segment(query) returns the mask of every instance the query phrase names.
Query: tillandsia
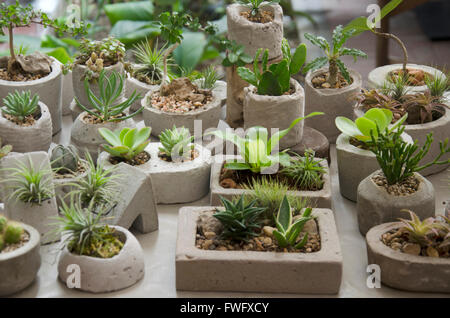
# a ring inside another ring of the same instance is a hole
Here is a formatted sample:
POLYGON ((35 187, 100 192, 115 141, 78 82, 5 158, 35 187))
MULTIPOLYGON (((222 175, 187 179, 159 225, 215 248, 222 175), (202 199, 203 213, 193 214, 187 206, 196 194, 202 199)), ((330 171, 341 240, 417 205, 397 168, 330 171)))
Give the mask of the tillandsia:
POLYGON ((391 97, 389 93, 382 90, 371 89, 371 90, 362 89, 362 91, 352 96, 352 97, 356 102, 355 108, 365 111, 369 109, 376 108, 386 109, 392 112, 393 116, 393 122, 395 122, 405 115, 406 111, 402 105, 402 102, 391 97))
POLYGON ((52 149, 50 160, 53 171, 59 174, 69 174, 73 173, 77 171, 80 160, 77 149, 72 145, 66 146, 62 145, 58 145, 52 149))
POLYGON ((24 230, 23 226, 20 223, 9 220, 4 216, 0 214, 0 252, 8 245, 16 244, 21 241, 24 230))
POLYGON ((220 78, 214 66, 210 65, 202 71, 201 70, 200 76, 201 74, 200 83, 200 88, 205 89, 213 89, 216 87, 216 83, 220 78))
POLYGON ((30 91, 22 91, 20 92, 16 90, 14 93, 9 93, 3 100, 4 105, 1 109, 2 114, 6 114, 12 116, 20 122, 24 122, 27 117, 36 115, 40 111, 39 102, 39 96, 35 93, 32 97, 30 91))
POLYGON ((140 94, 136 94, 136 89, 126 100, 122 100, 121 96, 124 89, 124 76, 114 71, 108 76, 104 69, 100 73, 98 80, 99 88, 99 96, 96 96, 94 92, 91 89, 87 77, 84 81, 84 84, 87 97, 91 107, 81 104, 77 97, 74 98, 76 103, 82 110, 104 122, 108 122, 121 121, 135 116, 141 112, 144 107, 142 107, 133 113, 126 115, 125 113, 136 100, 141 98, 140 94))
POLYGON ((190 151, 194 149, 194 143, 193 145, 194 136, 192 136, 187 128, 183 127, 178 128, 174 125, 172 129, 165 129, 159 136, 162 147, 158 148, 160 152, 165 155, 172 159, 176 159, 180 157, 185 158, 190 155, 190 151))
POLYGON ((278 63, 268 65, 268 52, 267 48, 263 53, 261 48, 256 53, 254 60, 253 71, 252 71, 245 67, 238 67, 237 71, 239 76, 244 80, 257 88, 257 94, 262 95, 280 96, 282 95, 290 90, 290 78, 301 70, 306 60, 306 47, 303 43, 298 46, 293 55, 287 40, 284 38, 282 43, 283 59, 278 63), (261 66, 259 61, 262 52, 261 66))
POLYGON ((144 150, 150 142, 151 127, 145 127, 138 130, 137 128, 123 128, 122 130, 112 131, 106 128, 99 128, 98 130, 100 134, 108 143, 108 145, 102 145, 103 149, 109 153, 113 157, 121 158, 128 161, 132 160, 144 151, 144 150))
POLYGON ((228 131, 224 132, 219 130, 208 133, 214 135, 224 140, 229 141, 236 145, 240 154, 242 159, 233 160, 225 162, 225 168, 233 170, 249 170, 254 173, 266 173, 268 169, 280 164, 284 166, 290 165, 290 157, 287 153, 286 150, 272 155, 273 151, 283 137, 287 135, 292 128, 302 120, 324 114, 321 112, 313 112, 304 117, 299 117, 292 122, 288 128, 277 132, 272 135, 270 139, 268 137, 268 129, 258 126, 249 128, 244 139, 228 131))
POLYGON ((305 73, 309 71, 318 69, 328 64, 328 69, 329 75, 327 81, 331 88, 337 87, 338 81, 338 74, 341 74, 348 84, 352 84, 352 79, 348 70, 344 63, 340 58, 343 56, 353 56, 355 63, 358 57, 367 58, 367 55, 359 49, 343 47, 344 45, 349 38, 356 32, 354 29, 344 29, 343 25, 339 25, 333 30, 332 41, 331 45, 324 37, 314 35, 309 33, 305 33, 305 38, 309 40, 313 45, 317 46, 323 50, 326 56, 317 58, 312 61, 305 66, 304 71, 305 73))
POLYGON ((424 80, 429 92, 430 92, 430 95, 436 98, 440 101, 443 101, 445 93, 450 90, 450 80, 448 76, 449 75, 439 74, 436 72, 431 76, 425 75, 424 80))
POLYGON ((4 145, 3 146, 1 136, 0 139, 0 159, 1 159, 6 156, 11 152, 13 148, 12 145, 4 145))
POLYGON ((430 92, 427 91, 422 93, 421 92, 409 95, 404 96, 403 101, 404 99, 403 106, 409 116, 407 122, 410 124, 421 124, 425 123, 430 122, 444 115, 446 108, 450 109, 445 103, 441 102, 441 98, 432 96, 430 92))
POLYGON ((266 5, 276 4, 280 2, 280 0, 234 0, 238 3, 248 7, 250 10, 250 16, 253 17, 258 17, 261 15, 262 7, 266 5))

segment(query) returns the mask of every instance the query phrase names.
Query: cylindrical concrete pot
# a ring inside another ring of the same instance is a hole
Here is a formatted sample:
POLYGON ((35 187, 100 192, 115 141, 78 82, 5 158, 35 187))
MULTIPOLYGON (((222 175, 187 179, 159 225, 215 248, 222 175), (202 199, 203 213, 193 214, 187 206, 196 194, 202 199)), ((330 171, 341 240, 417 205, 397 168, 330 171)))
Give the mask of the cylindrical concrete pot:
POLYGON ((366 240, 368 256, 368 264, 376 264, 380 266, 382 283, 391 287, 403 290, 418 292, 450 293, 450 259, 446 258, 440 258, 412 255, 393 249, 383 243, 381 239, 382 235, 392 230, 399 229, 403 224, 396 222, 392 222, 379 225, 372 228, 366 235, 366 240))
POLYGON ((308 118, 304 124, 320 131, 329 139, 330 143, 334 143, 340 133, 334 124, 336 116, 343 116, 351 119, 353 115, 353 107, 354 103, 351 99, 351 96, 360 91, 362 83, 362 78, 360 74, 353 70, 348 70, 353 80, 352 84, 342 88, 331 88, 315 89, 311 81, 314 77, 327 71, 329 68, 324 68, 310 72, 306 75, 305 82, 305 115, 314 112, 324 112, 325 115, 308 118))
POLYGON ((360 232, 365 235, 370 228, 383 223, 395 221, 399 218, 403 218, 405 213, 401 212, 402 209, 407 209, 416 212, 420 219, 424 219, 435 215, 435 194, 433 185, 426 179, 418 173, 414 173, 415 177, 420 181, 419 187, 417 191, 409 195, 399 196, 390 194, 382 187, 375 184, 372 177, 380 173, 382 170, 377 170, 363 180, 359 185, 357 191, 357 213, 360 232))
MULTIPOLYGON (((294 91, 291 95, 274 96, 258 95, 254 86, 250 86, 244 89, 244 129, 246 130, 251 127, 260 126, 267 128, 270 136, 272 134, 271 130, 275 128, 278 131, 286 129, 289 127, 294 119, 304 116, 304 102, 305 98, 304 91, 300 84, 295 80, 291 78, 290 84, 294 91)), ((297 125, 295 125, 285 137, 281 139, 279 145, 280 149, 285 149, 299 144, 303 135, 303 131, 304 121, 300 121, 297 125)))
POLYGON ((15 90, 20 91, 31 91, 31 95, 36 94, 39 96, 41 102, 47 106, 50 112, 52 120, 52 128, 53 135, 57 134, 61 129, 61 122, 62 112, 61 108, 62 100, 62 73, 60 64, 56 59, 52 58, 53 62, 51 66, 52 70, 50 74, 42 78, 35 80, 23 82, 17 82, 0 80, 0 100, 6 97, 9 93, 13 93, 15 90))
POLYGON ((100 124, 94 124, 86 123, 83 118, 87 115, 87 112, 82 112, 76 119, 71 129, 71 142, 77 149, 82 157, 86 149, 88 150, 94 162, 97 160, 98 155, 101 150, 99 145, 107 143, 97 130, 100 128, 107 128, 113 131, 118 130, 125 128, 135 128, 136 124, 132 118, 120 121, 99 123, 100 124))
POLYGON ((72 80, 72 71, 69 71, 65 76, 63 73, 62 96, 62 115, 65 116, 71 115, 70 105, 74 97, 74 94, 72 80))
POLYGON ((21 126, 5 118, 0 113, 0 134, 3 144, 9 144, 13 146, 13 151, 23 153, 37 151, 48 151, 52 141, 52 122, 51 115, 47 106, 43 102, 38 102, 41 112, 41 117, 31 126, 21 126))
POLYGON ((144 98, 141 101, 141 105, 144 106, 143 115, 145 125, 152 127, 152 135, 157 136, 166 129, 171 129, 174 125, 179 128, 182 127, 188 128, 192 136, 194 135, 195 121, 199 121, 200 125, 197 134, 203 134, 204 131, 209 128, 216 128, 219 122, 221 114, 221 105, 222 101, 215 94, 212 90, 212 100, 207 104, 201 108, 183 113, 175 113, 162 111, 151 106, 150 104, 151 96, 157 89, 148 91, 144 98))
POLYGON ((0 254, 0 297, 11 295, 24 289, 30 285, 34 281, 41 264, 40 249, 40 235, 38 231, 29 225, 20 224, 29 235, 29 241, 19 248, 11 252, 0 254))
MULTIPOLYGON (((339 181, 340 193, 346 198, 352 201, 356 202, 357 196, 357 189, 360 182, 370 174, 380 168, 379 165, 373 152, 356 147, 350 144, 350 137, 344 134, 340 134, 336 141, 336 145, 337 161, 339 181)), ((409 143, 413 142, 411 137, 404 133, 402 136, 403 140, 409 143)))
POLYGON ((260 48, 269 50, 269 59, 271 59, 282 55, 281 46, 283 35, 283 12, 281 6, 277 4, 271 5, 265 5, 260 8, 274 13, 274 20, 264 24, 250 21, 246 18, 241 16, 241 12, 250 11, 249 7, 238 4, 232 4, 227 7, 228 38, 244 46, 245 53, 253 57, 255 56, 257 50, 260 48))
MULTIPOLYGON (((382 88, 385 83, 390 84, 387 80, 390 72, 402 69, 402 64, 393 64, 379 67, 372 70, 368 75, 368 83, 370 87, 375 88, 382 88)), ((442 72, 435 68, 429 66, 413 64, 407 64, 407 68, 418 69, 423 71, 433 76, 437 75, 445 78, 445 76, 442 72)), ((406 86, 409 93, 424 92, 429 88, 425 85, 421 86, 406 86)))
POLYGON ((143 251, 138 241, 129 231, 122 227, 118 226, 112 226, 117 232, 121 240, 124 244, 120 252, 112 258, 99 258, 86 256, 82 256, 71 253, 66 247, 62 252, 59 259, 58 268, 58 277, 65 285, 72 272, 67 270, 70 265, 77 264, 80 269, 80 290, 93 293, 102 293, 111 292, 126 288, 133 285, 143 278, 145 271, 145 265, 143 251))

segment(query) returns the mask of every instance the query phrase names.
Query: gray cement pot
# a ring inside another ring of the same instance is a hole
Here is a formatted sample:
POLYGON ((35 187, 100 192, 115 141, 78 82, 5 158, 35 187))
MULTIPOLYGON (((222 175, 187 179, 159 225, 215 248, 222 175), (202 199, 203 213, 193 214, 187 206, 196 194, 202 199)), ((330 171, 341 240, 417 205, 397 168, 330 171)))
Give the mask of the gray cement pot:
POLYGON ((262 6, 262 9, 269 10, 274 13, 274 20, 265 24, 252 22, 239 14, 244 11, 249 11, 248 7, 238 4, 232 4, 227 6, 227 14, 228 38, 244 46, 245 53, 252 57, 254 57, 258 49, 260 48, 269 50, 269 59, 281 56, 282 55, 281 46, 283 35, 283 13, 282 8, 278 4, 272 5, 262 6))
MULTIPOLYGON (((350 137, 341 133, 336 140, 336 145, 337 161, 339 180, 340 193, 346 198, 352 201, 356 202, 357 196, 357 190, 359 183, 371 173, 379 169, 379 165, 376 159, 376 155, 369 150, 361 149, 350 144, 350 137)), ((411 137, 404 133, 402 139, 411 144, 413 142, 411 137)))
POLYGON ((13 146, 13 151, 18 152, 48 151, 52 141, 52 122, 51 115, 47 106, 43 103, 39 101, 39 106, 41 110, 41 117, 31 126, 20 126, 5 118, 0 113, 0 134, 3 144, 9 144, 13 146))
POLYGON ((58 277, 65 285, 72 271, 67 271, 69 265, 75 264, 79 266, 81 275, 80 280, 81 285, 80 290, 93 293, 103 293, 116 291, 133 285, 143 278, 145 271, 144 255, 141 246, 135 237, 127 230, 119 226, 115 226, 124 244, 119 254, 111 258, 107 259, 76 255, 70 252, 65 247, 60 256, 58 266, 58 277))
MULTIPOLYGON (((213 93, 221 102, 221 106, 223 106, 226 104, 227 96, 227 82, 221 80, 217 80, 214 87, 212 89, 213 93)), ((201 83, 202 83, 202 79, 198 79, 193 82, 200 87, 201 83)))
POLYGON ((381 272, 381 282, 386 285, 398 289, 416 292, 450 293, 450 259, 428 257, 424 256, 411 255, 400 251, 394 250, 384 244, 381 240, 381 236, 388 231, 397 229, 401 227, 401 223, 394 222, 392 223, 385 223, 374 227, 366 234, 366 240, 369 264, 376 264, 380 266, 381 272))
MULTIPOLYGON (((53 182, 55 186, 55 191, 58 208, 61 206, 63 201, 69 205, 70 203, 70 197, 68 194, 74 190, 76 190, 72 184, 83 178, 87 175, 87 171, 81 173, 77 173, 73 175, 66 176, 63 178, 58 178, 54 177, 53 182)), ((87 168, 87 163, 83 159, 84 166, 87 168)))
MULTIPOLYGON (((128 74, 127 75, 126 84, 126 88, 125 97, 128 98, 131 96, 134 91, 142 96, 141 97, 141 98, 145 96, 149 90, 157 90, 159 89, 159 85, 152 85, 144 83, 132 77, 128 74)), ((137 99, 130 107, 130 111, 135 111, 142 107, 141 103, 141 99, 137 99)))
POLYGON ((334 123, 337 116, 343 116, 351 119, 353 115, 353 107, 354 103, 351 99, 351 96, 360 91, 362 83, 362 78, 360 74, 353 70, 348 70, 353 80, 352 84, 346 87, 335 89, 331 88, 315 89, 311 81, 314 77, 328 70, 328 68, 323 68, 315 71, 308 72, 305 79, 305 114, 308 114, 312 112, 324 112, 326 115, 312 117, 305 120, 305 125, 321 131, 329 140, 331 144, 335 142, 340 132, 336 127, 334 123))
POLYGON ((374 175, 379 174, 381 170, 377 170, 363 180, 359 185, 357 191, 357 213, 360 232, 365 235, 370 228, 383 223, 395 221, 404 217, 405 213, 400 211, 403 209, 411 210, 416 212, 420 219, 424 219, 435 215, 435 194, 433 185, 426 179, 418 173, 413 174, 420 182, 419 189, 414 193, 404 196, 398 196, 390 194, 382 187, 376 185, 372 179, 374 175))
POLYGON ((81 156, 84 154, 85 150, 88 150, 94 161, 94 163, 97 159, 98 155, 101 150, 101 144, 105 144, 106 142, 103 138, 98 131, 99 128, 107 128, 113 131, 118 130, 125 128, 135 128, 136 124, 132 118, 127 119, 122 121, 108 122, 97 124, 92 124, 86 123, 83 119, 87 113, 83 111, 76 119, 71 129, 71 142, 77 149, 81 156))
POLYGON ((13 93, 15 90, 20 91, 31 91, 32 95, 35 94, 39 95, 40 99, 48 108, 51 115, 53 130, 52 128, 53 135, 57 134, 61 129, 61 122, 62 114, 61 116, 62 92, 62 73, 60 64, 56 59, 52 58, 53 62, 51 66, 52 70, 50 74, 37 80, 22 82, 16 82, 0 80, 0 100, 6 97, 9 93, 13 93))
MULTIPOLYGON (((221 196, 228 199, 245 194, 250 194, 252 190, 223 188, 219 183, 221 170, 225 159, 227 160, 241 158, 238 156, 227 156, 220 158, 216 156, 211 168, 211 194, 210 203, 212 206, 221 204, 220 197, 221 196)), ((322 190, 314 191, 288 191, 289 194, 295 196, 308 198, 314 207, 323 208, 332 208, 331 191, 331 182, 329 170, 326 160, 321 162, 321 166, 326 169, 326 173, 323 175, 324 183, 322 190)))
MULTIPOLYGON (((387 80, 389 73, 396 70, 402 69, 402 64, 394 64, 390 65, 387 65, 376 68, 371 71, 368 75, 368 83, 370 87, 375 88, 382 88, 385 82, 390 83, 387 80)), ((437 75, 438 76, 446 76, 442 72, 435 68, 429 66, 413 64, 407 64, 407 68, 418 69, 428 73, 433 76, 437 75)), ((426 85, 421 86, 407 86, 409 93, 422 92, 426 91, 428 89, 426 85)))
MULTIPOLYGON (((305 107, 304 104, 305 97, 303 89, 296 80, 291 79, 290 84, 294 89, 294 93, 290 95, 272 96, 259 95, 255 92, 256 88, 252 85, 244 89, 244 105, 243 109, 244 127, 245 130, 255 126, 261 126, 267 128, 270 137, 272 128, 278 128, 278 131, 288 128, 294 119, 304 116, 305 107)), ((297 125, 295 125, 287 135, 281 139, 279 145, 280 149, 285 149, 299 144, 303 135, 303 131, 304 121, 300 121, 297 125)))
POLYGON ((30 237, 29 241, 25 245, 20 248, 8 253, 4 253, 0 254, 0 277, 2 278, 0 281, 0 296, 2 297, 14 294, 24 289, 33 283, 41 264, 40 249, 40 235, 38 231, 29 225, 21 224, 30 237))
POLYGON ((74 97, 73 87, 72 80, 72 71, 69 71, 65 76, 63 73, 62 96, 62 115, 64 116, 71 115, 70 105, 74 97))
POLYGON ((267 252, 249 251, 212 251, 198 249, 195 244, 198 218, 202 212, 211 211, 215 207, 184 207, 180 209, 178 221, 178 231, 176 251, 176 290, 205 291, 264 292, 282 293, 335 294, 339 291, 342 275, 342 255, 335 223, 332 211, 327 209, 314 209, 313 213, 317 219, 322 246, 320 251, 308 254, 300 253, 267 252))

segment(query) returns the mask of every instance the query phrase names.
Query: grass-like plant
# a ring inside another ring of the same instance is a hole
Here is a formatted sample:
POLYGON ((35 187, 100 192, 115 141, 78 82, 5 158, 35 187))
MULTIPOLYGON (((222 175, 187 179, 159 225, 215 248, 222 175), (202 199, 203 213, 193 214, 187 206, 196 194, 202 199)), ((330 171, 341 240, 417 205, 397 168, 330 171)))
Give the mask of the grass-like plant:
POLYGON ((296 155, 296 157, 291 159, 291 165, 284 167, 281 171, 282 174, 285 175, 294 181, 295 187, 306 190, 321 190, 324 183, 323 175, 327 170, 319 164, 324 160, 317 160, 314 158, 315 152, 309 149, 305 151, 304 156, 296 155))
POLYGON ((427 87, 430 93, 433 97, 441 99, 443 97, 444 93, 448 91, 450 88, 450 81, 448 77, 449 76, 436 74, 432 76, 425 75, 424 80, 427 87))
POLYGON ((396 101, 401 102, 402 102, 404 96, 408 94, 410 90, 408 79, 406 76, 394 76, 389 79, 384 81, 382 86, 380 89, 381 92, 386 95, 389 96, 396 101))
POLYGON ((131 160, 141 153, 147 146, 150 142, 151 127, 145 127, 137 131, 137 128, 129 129, 131 128, 124 128, 120 131, 118 130, 114 132, 106 128, 99 128, 98 130, 100 134, 110 145, 102 145, 103 149, 109 153, 112 157, 116 157, 121 158, 127 160, 131 160))
POLYGON ((65 146, 61 145, 57 145, 52 151, 50 159, 51 165, 53 171, 60 174, 64 174, 73 173, 77 171, 79 162, 80 160, 77 149, 73 145, 65 146))
POLYGON ((202 71, 201 70, 200 76, 201 74, 200 84, 200 88, 205 89, 211 89, 215 88, 217 80, 220 78, 214 66, 209 66, 202 71))
POLYGON ((275 4, 280 2, 280 0, 236 0, 237 3, 247 6, 250 10, 250 16, 255 17, 259 17, 261 14, 261 7, 262 5, 266 5, 275 4))
POLYGON ((192 136, 187 128, 183 127, 178 128, 174 125, 172 129, 165 129, 159 136, 160 141, 162 145, 159 149, 160 152, 171 158, 181 157, 185 157, 189 155, 190 150, 194 149, 195 145, 193 144, 194 136, 192 136))
POLYGON ((231 201, 221 197, 220 198, 225 210, 217 209, 213 216, 220 221, 223 226, 223 229, 221 233, 221 238, 232 239, 238 241, 246 241, 252 237, 258 236, 258 233, 261 228, 261 214, 267 209, 263 207, 256 207, 255 205, 256 201, 253 201, 248 204, 244 202, 244 196, 243 195, 237 200, 231 201))
POLYGON ((2 145, 2 140, 0 136, 0 159, 1 159, 6 156, 10 153, 13 147, 10 145, 2 145))
POLYGON ((35 93, 32 97, 30 91, 24 91, 20 92, 16 90, 14 93, 9 93, 3 100, 4 105, 1 109, 2 113, 7 114, 16 118, 21 122, 22 122, 29 116, 36 114, 39 109, 39 105, 38 104, 39 100, 39 96, 35 93))
POLYGON ((142 97, 134 91, 129 98, 124 101, 121 100, 121 95, 124 88, 124 76, 114 71, 113 71, 109 77, 103 69, 98 77, 99 92, 100 96, 96 96, 94 92, 90 89, 89 81, 86 77, 84 81, 85 90, 91 107, 82 105, 76 97, 74 98, 77 104, 81 109, 105 122, 121 121, 135 116, 143 110, 143 106, 134 113, 127 115, 124 112, 138 99, 142 97))

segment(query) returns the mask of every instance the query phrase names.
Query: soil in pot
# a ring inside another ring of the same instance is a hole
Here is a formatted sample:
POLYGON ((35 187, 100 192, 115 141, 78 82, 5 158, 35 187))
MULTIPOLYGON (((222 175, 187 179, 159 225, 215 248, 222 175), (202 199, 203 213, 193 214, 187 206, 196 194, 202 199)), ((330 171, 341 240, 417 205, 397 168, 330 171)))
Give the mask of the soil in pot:
POLYGON ((5 244, 1 250, 0 249, 0 254, 4 254, 7 253, 12 252, 22 247, 27 243, 28 243, 30 239, 30 235, 25 229, 21 235, 20 240, 20 241, 16 243, 12 244, 5 243, 5 244))
POLYGON ((22 119, 19 118, 8 114, 2 114, 3 117, 17 125, 25 127, 29 127, 34 125, 36 121, 40 119, 42 114, 41 112, 41 108, 39 106, 38 108, 34 114, 29 115, 22 119))
POLYGON ((77 170, 72 172, 61 170, 65 172, 62 172, 58 171, 54 172, 54 179, 59 179, 61 180, 74 178, 86 172, 87 166, 85 162, 80 160, 78 163, 77 170))
POLYGON ((191 161, 195 159, 199 156, 199 152, 197 150, 193 149, 191 150, 189 150, 189 154, 188 155, 183 157, 177 158, 177 160, 173 160, 172 157, 164 152, 161 152, 161 150, 158 154, 158 157, 162 160, 169 162, 173 162, 180 163, 191 161))
POLYGON ((269 10, 260 10, 257 14, 253 16, 250 11, 244 11, 239 14, 251 22, 260 23, 268 23, 273 21, 274 19, 274 12, 269 10))
MULTIPOLYGON (((432 78, 434 77, 431 74, 419 69, 409 68, 407 68, 407 85, 410 86, 422 86, 426 85, 425 82, 425 77, 432 78)), ((388 77, 387 79, 391 82, 395 82, 396 78, 399 76, 405 76, 403 75, 403 71, 402 69, 398 69, 388 73, 388 77)))
POLYGON ((45 77, 51 73, 51 68, 52 60, 47 56, 43 54, 39 53, 35 53, 27 56, 19 55, 15 58, 17 59, 13 66, 13 72, 9 74, 7 70, 8 66, 9 57, 0 58, 0 80, 10 81, 17 82, 23 82, 36 80, 45 77), (33 70, 32 72, 29 70, 33 70))
POLYGON ((329 72, 325 72, 317 75, 311 80, 311 84, 312 83, 314 88, 318 89, 331 88, 342 88, 350 85, 353 81, 353 78, 350 83, 347 82, 343 76, 339 73, 338 75, 338 79, 335 86, 333 87, 327 82, 329 77, 329 72))
POLYGON ((399 196, 403 196, 411 194, 415 192, 419 189, 420 182, 415 176, 411 176, 400 182, 392 185, 388 185, 387 181, 385 176, 381 174, 377 174, 372 177, 372 179, 376 185, 383 188, 390 194, 399 196))
POLYGON ((145 151, 143 151, 130 160, 127 160, 123 158, 119 157, 115 157, 109 156, 109 162, 114 165, 118 164, 122 162, 123 162, 132 166, 138 166, 144 164, 149 161, 151 157, 149 153, 145 151))

